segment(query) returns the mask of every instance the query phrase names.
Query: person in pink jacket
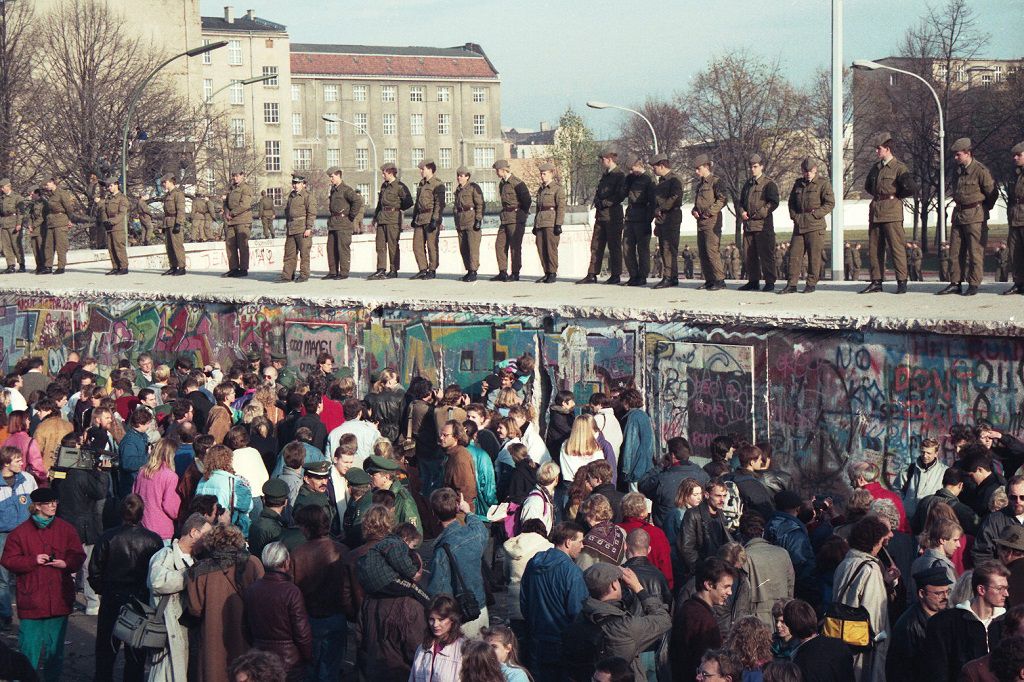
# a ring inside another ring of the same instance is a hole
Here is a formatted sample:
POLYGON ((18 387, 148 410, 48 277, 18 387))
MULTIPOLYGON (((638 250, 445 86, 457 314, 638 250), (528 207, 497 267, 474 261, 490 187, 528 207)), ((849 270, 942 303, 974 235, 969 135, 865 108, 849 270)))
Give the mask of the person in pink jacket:
POLYGON ((145 503, 142 521, 143 527, 159 535, 167 545, 174 536, 174 524, 179 512, 181 500, 176 491, 179 479, 174 469, 174 457, 178 443, 172 438, 163 438, 154 445, 146 463, 140 470, 133 487, 133 492, 141 497, 145 503))
POLYGON ((14 410, 8 416, 8 431, 10 435, 0 446, 12 446, 18 448, 22 453, 25 463, 27 472, 35 478, 39 487, 45 487, 49 486, 48 477, 48 471, 44 462, 41 451, 37 443, 28 433, 29 419, 28 412, 23 410, 14 410))

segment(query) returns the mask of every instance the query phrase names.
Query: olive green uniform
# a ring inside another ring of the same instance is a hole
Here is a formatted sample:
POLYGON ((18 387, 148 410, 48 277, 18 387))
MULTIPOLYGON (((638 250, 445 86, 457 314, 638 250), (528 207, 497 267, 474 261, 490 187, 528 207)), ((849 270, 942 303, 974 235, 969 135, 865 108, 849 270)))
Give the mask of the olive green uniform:
POLYGON ((285 205, 286 229, 284 264, 281 279, 292 280, 296 269, 296 257, 301 260, 298 281, 308 281, 310 267, 309 258, 313 229, 315 224, 316 210, 315 200, 308 189, 290 191, 285 205))
POLYGON ((349 276, 351 264, 351 245, 354 228, 354 221, 363 209, 364 198, 354 189, 343 182, 336 186, 332 185, 329 194, 329 210, 327 244, 328 272, 332 275, 349 276))
POLYGON ((700 260, 703 278, 708 285, 725 280, 725 275, 720 252, 721 233, 723 222, 721 212, 728 200, 721 188, 722 182, 713 173, 706 177, 698 179, 695 191, 694 209, 697 213, 698 244, 698 256, 700 260))
POLYGON ((207 202, 204 198, 195 198, 192 202, 191 222, 194 241, 205 242, 210 238, 208 229, 210 224, 209 210, 209 206, 207 202))
POLYGON ((884 282, 886 249, 891 253, 897 282, 905 282, 909 279, 906 238, 903 223, 903 199, 912 196, 917 189, 907 166, 893 156, 888 162, 878 161, 872 166, 865 181, 865 191, 873 197, 869 206, 869 250, 870 278, 873 283, 884 282))
POLYGON ((2 253, 7 263, 8 270, 12 271, 16 269, 18 261, 14 243, 21 226, 20 199, 18 195, 12 191, 9 195, 0 193, 0 247, 2 247, 2 253))
POLYGON ((923 281, 923 273, 922 269, 923 259, 923 252, 920 246, 915 244, 910 250, 909 257, 910 258, 909 265, 911 281, 923 281))
POLYGON ((775 256, 777 246, 774 225, 773 213, 780 203, 780 195, 778 187, 774 180, 762 173, 759 177, 749 177, 742 189, 739 204, 737 208, 740 215, 745 211, 749 217, 743 223, 744 264, 747 279, 751 282, 758 282, 763 278, 766 284, 773 285, 776 279, 775 256))
POLYGON ((465 186, 457 186, 454 192, 454 202, 455 221, 460 251, 465 269, 469 272, 476 272, 479 268, 479 253, 481 238, 481 229, 484 207, 483 193, 478 184, 468 181, 465 186))
POLYGON ((70 228, 70 216, 74 214, 75 207, 73 198, 70 192, 59 187, 51 192, 44 192, 45 206, 44 210, 45 230, 45 265, 47 269, 53 267, 55 254, 58 269, 63 270, 66 265, 67 252, 69 247, 68 232, 70 228))
POLYGON ((624 216, 623 247, 625 265, 631 280, 642 282, 646 282, 650 267, 650 250, 653 192, 654 184, 651 175, 645 172, 637 174, 630 172, 625 177, 625 189, 627 204, 624 216))
POLYGON ((397 179, 383 182, 379 191, 377 205, 374 217, 376 228, 375 242, 377 259, 377 271, 384 271, 390 263, 390 272, 397 273, 400 267, 399 239, 402 221, 402 204, 411 197, 408 187, 397 179))
POLYGON ((274 228, 275 208, 273 199, 270 195, 265 195, 260 198, 259 207, 263 238, 274 238, 274 228))
POLYGON ((163 209, 164 213, 163 224, 166 250, 170 268, 184 270, 186 266, 186 261, 184 245, 184 232, 183 228, 186 215, 185 196, 180 187, 175 187, 163 196, 163 209))
POLYGON ((91 219, 90 232, 90 243, 93 248, 103 248, 106 241, 99 208, 104 192, 104 188, 101 183, 97 181, 89 184, 86 191, 87 195, 88 214, 91 219))
POLYGON ((134 203, 133 217, 139 220, 142 231, 142 243, 148 245, 153 235, 153 228, 152 217, 148 202, 141 198, 137 198, 134 203))
MULTIPOLYGON (((248 273, 250 254, 249 247, 250 233, 253 219, 252 215, 253 195, 251 186, 246 181, 237 184, 232 183, 223 202, 224 224, 224 237, 227 254, 229 270, 248 273)), ((304 255, 305 271, 308 277, 308 264, 304 255)))
POLYGON ((687 244, 682 253, 684 274, 684 278, 689 279, 693 279, 694 275, 694 255, 687 244))
POLYGON ((595 220, 590 247, 591 257, 588 275, 596 276, 601 272, 606 246, 609 254, 609 269, 612 279, 621 277, 622 263, 622 239, 624 215, 622 203, 626 196, 626 176, 618 166, 604 171, 600 179, 591 205, 595 210, 595 220))
POLYGON ((564 189, 557 181, 553 180, 549 183, 540 185, 537 192, 534 229, 534 233, 542 268, 545 274, 553 277, 557 275, 558 265, 558 248, 566 204, 564 189))
POLYGON ((495 247, 498 270, 503 273, 508 271, 510 254, 511 256, 511 274, 518 277, 522 267, 522 245, 528 213, 532 204, 532 198, 526 184, 512 174, 499 182, 499 198, 501 202, 500 224, 496 237, 495 247))
POLYGON ((45 265, 46 252, 45 247, 45 222, 44 213, 45 201, 42 198, 31 200, 29 205, 27 219, 30 237, 30 244, 35 262, 35 272, 38 273, 45 265))
POLYGON ((441 216, 445 203, 445 186, 435 175, 428 179, 423 179, 418 183, 412 223, 414 229, 413 248, 417 265, 420 271, 436 272, 439 262, 438 252, 439 234, 442 220, 441 216))
POLYGON ((111 261, 112 268, 116 270, 128 270, 128 260, 126 251, 127 235, 127 221, 130 210, 130 202, 120 191, 116 195, 108 194, 101 202, 99 206, 99 217, 105 232, 108 251, 111 261))
MULTIPOLYGON (((423 530, 422 524, 415 501, 408 489, 396 479, 392 483, 389 490, 395 495, 395 504, 393 511, 396 527, 404 523, 412 523, 421 534, 423 530)), ((362 520, 373 503, 373 493, 367 493, 356 503, 357 507, 356 521, 355 525, 361 528, 362 520)))
POLYGON ((660 178, 654 188, 654 233, 658 240, 658 247, 662 265, 662 278, 671 282, 678 282, 678 260, 680 229, 682 218, 681 208, 683 193, 683 182, 673 170, 660 178))
POLYGON ((1013 283, 1019 287, 1024 287, 1024 168, 1016 166, 1014 183, 1007 193, 1007 200, 1008 236, 1007 247, 1009 251, 1011 276, 1013 283))
POLYGON ((970 287, 980 285, 983 275, 984 248, 981 242, 982 226, 988 212, 994 204, 998 193, 996 185, 990 171, 975 158, 965 166, 958 166, 952 196, 955 206, 952 216, 952 228, 950 238, 951 264, 950 283, 958 285, 966 280, 970 287))
POLYGON ((808 262, 806 285, 816 286, 821 268, 821 255, 826 223, 825 218, 831 211, 835 204, 834 195, 830 184, 819 175, 812 180, 801 178, 796 181, 789 197, 788 204, 790 216, 793 222, 793 235, 790 241, 788 275, 788 285, 791 289, 796 287, 806 254, 808 262))

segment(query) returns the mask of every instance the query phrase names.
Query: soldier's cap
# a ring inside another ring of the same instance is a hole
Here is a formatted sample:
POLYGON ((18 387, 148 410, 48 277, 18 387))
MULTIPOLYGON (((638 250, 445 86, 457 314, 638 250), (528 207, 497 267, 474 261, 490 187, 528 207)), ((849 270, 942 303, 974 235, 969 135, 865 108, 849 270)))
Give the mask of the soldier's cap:
POLYGON ((1017 154, 1024 153, 1024 142, 1020 142, 1011 149, 1011 153, 1015 155, 1017 154))
POLYGON ((289 488, 287 483, 278 478, 272 478, 262 485, 262 491, 265 503, 271 503, 275 506, 289 497, 289 488))
POLYGON ((950 151, 954 153, 957 152, 972 151, 972 143, 971 139, 967 137, 957 139, 951 146, 950 151))
POLYGON ((168 173, 161 177, 161 182, 166 182, 168 181, 177 184, 177 178, 173 173, 168 173))
POLYGON ((306 183, 306 177, 302 175, 298 174, 292 174, 291 183, 306 183))
POLYGON ((102 181, 104 185, 108 186, 111 185, 120 185, 120 178, 113 176, 109 176, 102 181))
POLYGON ((318 461, 305 466, 304 467, 304 474, 315 477, 327 477, 330 472, 330 464, 326 461, 318 461))
POLYGON ((275 350, 270 353, 271 360, 284 361, 287 359, 287 355, 284 352, 275 350))
POLYGON ((372 455, 367 458, 364 463, 364 469, 367 474, 371 474, 377 472, 392 472, 400 470, 399 464, 395 461, 376 455, 372 455))
POLYGON ((877 134, 872 138, 872 147, 876 147, 889 146, 893 138, 890 132, 885 131, 877 134))
POLYGON ((756 164, 763 164, 763 161, 761 155, 756 153, 750 155, 747 162, 751 165, 756 164))
POLYGON ((30 493, 30 497, 31 501, 37 504, 43 504, 49 502, 57 501, 58 497, 56 491, 52 488, 38 488, 30 493))
POLYGON ((1021 552, 1024 552, 1024 526, 1014 524, 1005 528, 1000 534, 998 539, 994 540, 997 545, 1021 552))
POLYGON ((814 157, 808 156, 802 160, 801 165, 801 171, 809 171, 818 168, 818 162, 814 157))
POLYGON ((41 187, 36 185, 30 186, 27 190, 29 194, 36 193, 41 191, 41 187))
POLYGON ((649 160, 650 165, 654 166, 661 165, 667 167, 671 166, 669 158, 666 154, 662 153, 658 153, 653 155, 649 160))
POLYGON ((417 164, 418 169, 422 169, 429 165, 436 165, 432 159, 424 159, 417 164))
POLYGON ((370 476, 362 468, 352 467, 346 472, 345 477, 348 483, 355 486, 368 485, 371 483, 370 476))
POLYGON ((707 154, 700 154, 694 158, 692 165, 696 168, 705 165, 710 166, 712 162, 710 158, 707 154))
POLYGON ((245 175, 245 171, 241 169, 237 168, 235 168, 230 171, 230 175, 233 176, 243 176, 245 175))
POLYGON ((610 148, 605 148, 598 153, 598 158, 608 158, 617 159, 618 157, 618 153, 616 149, 610 148))
POLYGON ((250 362, 254 362, 259 360, 263 357, 260 352, 255 350, 251 350, 245 354, 246 359, 250 362))
POLYGON ((337 166, 332 166, 326 170, 328 175, 332 175, 336 174, 340 176, 344 173, 341 168, 337 166))
POLYGON ((918 588, 927 586, 936 587, 941 587, 953 584, 953 581, 949 579, 946 569, 941 566, 932 566, 912 574, 913 578, 918 588))
POLYGON ((391 162, 386 162, 379 167, 382 172, 388 172, 397 173, 397 167, 395 163, 391 162))
POLYGON ((557 169, 554 164, 549 162, 545 162, 538 165, 538 170, 542 172, 553 172, 557 169))
POLYGON ((0 187, 6 186, 10 186, 12 184, 10 179, 5 177, 4 178, 0 178, 0 187))
POLYGON ((593 565, 586 570, 584 574, 584 581, 588 590, 591 594, 604 593, 613 583, 621 578, 623 574, 622 568, 616 565, 601 562, 593 565))
POLYGON ((456 176, 467 176, 467 177, 471 176, 471 172, 468 168, 464 166, 460 166, 456 171, 456 176))
POLYGON ((639 164, 643 165, 644 161, 640 156, 634 154, 627 158, 627 166, 631 168, 639 164))
POLYGON ((504 159, 496 160, 492 165, 492 169, 496 170, 507 169, 510 167, 508 161, 504 159))

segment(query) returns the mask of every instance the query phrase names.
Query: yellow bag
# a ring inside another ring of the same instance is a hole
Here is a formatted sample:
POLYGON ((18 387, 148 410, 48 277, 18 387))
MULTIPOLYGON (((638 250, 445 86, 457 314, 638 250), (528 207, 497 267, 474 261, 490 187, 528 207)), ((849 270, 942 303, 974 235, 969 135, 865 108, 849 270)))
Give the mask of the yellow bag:
POLYGON ((841 599, 862 569, 871 562, 865 560, 851 575, 843 586, 834 596, 834 601, 826 611, 822 627, 823 635, 841 640, 852 648, 855 653, 870 651, 874 645, 874 636, 870 622, 870 615, 866 608, 862 606, 854 607, 841 603, 841 599))

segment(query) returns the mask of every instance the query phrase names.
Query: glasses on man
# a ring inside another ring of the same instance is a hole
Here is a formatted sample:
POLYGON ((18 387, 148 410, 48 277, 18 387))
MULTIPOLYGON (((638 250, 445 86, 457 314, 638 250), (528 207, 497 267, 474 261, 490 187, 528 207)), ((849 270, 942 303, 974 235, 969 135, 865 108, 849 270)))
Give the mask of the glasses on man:
POLYGON ((696 672, 696 679, 705 679, 719 677, 721 673, 717 672, 712 672, 708 671, 701 667, 699 667, 696 672))

